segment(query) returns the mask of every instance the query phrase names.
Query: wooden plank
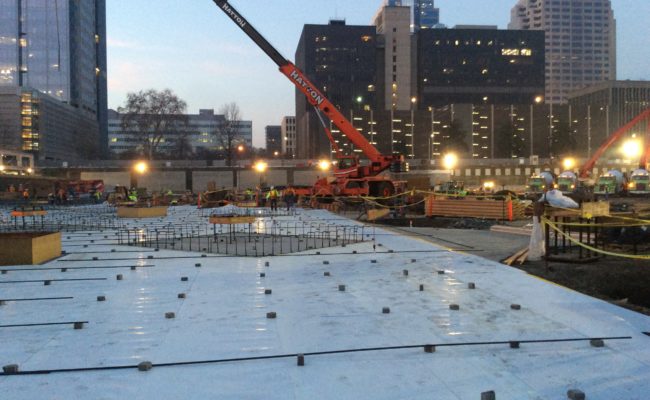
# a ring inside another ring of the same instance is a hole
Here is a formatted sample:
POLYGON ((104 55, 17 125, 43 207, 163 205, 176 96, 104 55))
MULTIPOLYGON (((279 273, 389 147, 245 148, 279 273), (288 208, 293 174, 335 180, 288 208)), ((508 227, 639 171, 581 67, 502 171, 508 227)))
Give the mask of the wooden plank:
POLYGON ((512 255, 503 260, 502 263, 507 265, 510 266, 520 257, 525 253, 527 254, 528 250, 528 246, 516 252, 512 255))
POLYGON ((210 216, 208 221, 212 224, 250 224, 256 221, 256 216, 210 216))
POLYGON ((12 211, 11 214, 12 217, 20 217, 39 216, 43 216, 47 215, 47 211, 39 210, 30 211, 32 210, 28 211, 12 211))
POLYGON ((390 210, 385 208, 383 209, 371 209, 367 211, 369 221, 373 221, 386 216, 390 214, 390 210))

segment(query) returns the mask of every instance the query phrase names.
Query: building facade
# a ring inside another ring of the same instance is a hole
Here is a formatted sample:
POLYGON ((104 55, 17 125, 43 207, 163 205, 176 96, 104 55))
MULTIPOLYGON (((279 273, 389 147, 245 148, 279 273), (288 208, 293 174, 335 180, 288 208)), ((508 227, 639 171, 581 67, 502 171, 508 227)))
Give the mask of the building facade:
POLYGON ((434 0, 414 0, 413 5, 413 30, 416 32, 422 29, 432 29, 439 25, 439 9, 435 7, 434 0))
POLYGON ((277 125, 270 125, 265 127, 266 150, 269 155, 278 155, 282 154, 282 137, 281 126, 277 125))
MULTIPOLYGON (((364 104, 375 104, 375 85, 377 78, 377 48, 375 27, 369 26, 356 26, 346 25, 344 21, 330 21, 329 25, 305 25, 296 51, 296 64, 306 75, 341 112, 353 121, 355 112, 362 108, 364 104)), ((297 158, 317 158, 328 156, 330 152, 330 144, 322 124, 314 109, 307 101, 303 93, 296 89, 296 114, 297 158)), ((348 147, 347 141, 342 141, 342 147, 348 147)))
MULTIPOLYGON (((411 8, 400 1, 387 1, 373 18, 376 34, 372 35, 372 27, 354 27, 339 23, 327 25, 306 25, 296 55, 297 65, 315 82, 361 134, 384 154, 399 153, 408 159, 438 157, 453 141, 466 158, 492 158, 499 149, 499 143, 514 141, 511 157, 532 152, 544 154, 550 151, 550 130, 530 129, 530 123, 511 132, 512 137, 501 141, 497 134, 501 125, 511 126, 520 122, 519 109, 539 105, 544 101, 545 85, 545 40, 543 32, 523 30, 500 30, 491 26, 459 26, 453 29, 420 29, 411 33, 411 8), (356 50, 360 36, 364 51, 356 50), (525 135, 525 145, 516 147, 525 135), (324 62, 323 55, 335 56, 324 62), (368 72, 361 80, 360 72, 368 72), (345 51, 348 58, 340 54, 345 51), (507 112, 499 112, 503 107, 507 112)), ((303 94, 298 92, 296 96, 298 144, 297 157, 312 158, 335 153, 316 114, 308 108, 303 94), (310 116, 308 125, 304 116, 310 116)), ((337 145, 347 154, 358 152, 346 139, 342 139, 336 125, 329 124, 337 145)), ((542 111, 538 111, 534 119, 541 120, 542 111)), ((552 121, 553 117, 546 115, 545 120, 552 121)), ((422 7, 422 2, 416 2, 415 7, 422 7)), ((431 1, 424 8, 434 5, 431 1)))
POLYGON ((567 103, 570 92, 604 81, 616 79, 616 23, 610 0, 519 0, 512 9, 509 28, 524 30, 540 30, 545 32, 546 64, 545 70, 546 78, 546 101, 555 104, 567 103))
MULTIPOLYGON (((177 127, 173 132, 168 132, 163 134, 158 147, 157 152, 160 157, 168 157, 175 158, 180 156, 181 147, 187 157, 194 155, 203 158, 209 158, 221 155, 227 150, 226 138, 221 134, 226 121, 223 115, 215 114, 213 109, 201 109, 198 114, 186 114, 187 125, 177 127)), ((109 110, 109 149, 112 154, 118 156, 123 153, 131 154, 138 154, 143 152, 142 138, 146 133, 139 132, 137 127, 124 128, 122 122, 122 115, 114 110, 109 110)), ((252 121, 236 121, 237 132, 233 142, 235 146, 241 144, 249 148, 252 147, 252 121)))
POLYGON ((282 153, 285 157, 292 158, 296 158, 296 117, 292 116, 285 116, 282 120, 281 127, 282 149, 281 148, 282 153))
MULTIPOLYGON (((8 133, 21 139, 15 142, 20 150, 33 152, 39 160, 53 160, 81 158, 95 155, 100 149, 101 137, 106 137, 107 98, 106 79, 106 51, 105 0, 82 1, 64 0, 55 2, 42 0, 38 1, 13 0, 0 3, 0 86, 11 91, 41 92, 37 96, 41 104, 50 103, 46 96, 70 107, 67 112, 76 110, 79 119, 86 121, 85 129, 93 125, 88 121, 95 120, 94 129, 81 133, 89 137, 83 141, 93 147, 79 152, 69 148, 60 153, 55 152, 55 146, 43 146, 48 137, 62 141, 76 141, 76 133, 72 131, 47 131, 40 130, 43 125, 21 125, 19 129, 8 133)), ((21 117, 31 117, 27 109, 21 109, 21 117)), ((40 119, 47 118, 41 114, 40 119)), ((51 116, 52 121, 58 117, 51 116)))
POLYGON ((379 61, 377 89, 380 97, 378 106, 386 110, 407 110, 411 109, 413 65, 413 59, 411 29, 411 7, 390 4, 380 9, 373 21, 380 39, 380 49, 379 53, 382 57, 379 61))
POLYGON ((28 88, 14 87, 0 87, 0 147, 12 150, 23 150, 33 154, 37 158, 40 165, 55 164, 61 165, 60 162, 99 156, 98 146, 99 138, 98 120, 93 116, 39 91, 28 88))
MULTIPOLYGON (((642 81, 607 81, 569 93, 569 102, 572 112, 572 122, 575 126, 579 142, 586 144, 586 155, 591 156, 605 141, 611 135, 618 129, 626 124, 642 112, 650 108, 650 82, 642 81)), ((647 127, 641 125, 637 128, 638 136, 644 137, 647 127)))
POLYGON ((422 30, 417 33, 417 97, 420 108, 450 104, 468 103, 473 104, 531 104, 543 101, 545 81, 544 72, 544 32, 515 30, 499 30, 494 27, 474 28, 432 29, 422 30))

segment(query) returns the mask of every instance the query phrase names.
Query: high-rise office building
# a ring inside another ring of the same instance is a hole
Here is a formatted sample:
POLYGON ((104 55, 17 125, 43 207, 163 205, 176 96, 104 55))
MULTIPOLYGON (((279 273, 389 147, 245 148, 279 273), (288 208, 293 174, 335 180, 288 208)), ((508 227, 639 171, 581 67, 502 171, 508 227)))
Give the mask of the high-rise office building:
MULTIPOLYGON (((356 26, 346 25, 344 21, 330 21, 329 25, 305 25, 300 38, 296 52, 296 64, 306 75, 341 112, 353 122, 356 114, 363 110, 365 104, 374 104, 377 69, 377 48, 375 26, 356 26)), ((307 102, 304 94, 296 89, 296 114, 297 158, 317 158, 330 155, 330 144, 321 122, 313 107, 307 102)), ((347 152, 353 151, 348 140, 341 142, 341 147, 347 152)), ((334 127, 332 133, 338 135, 334 127)))
POLYGON ((381 7, 374 19, 374 23, 377 33, 383 38, 383 67, 380 73, 383 78, 379 84, 379 89, 383 89, 380 94, 382 107, 387 110, 409 110, 412 106, 411 101, 412 93, 411 82, 413 62, 410 25, 411 21, 411 8, 406 6, 401 6, 401 2, 396 2, 391 5, 390 1, 387 6, 381 7))
POLYGON ((509 29, 540 30, 545 31, 546 63, 546 101, 552 104, 567 103, 569 92, 603 81, 616 80, 616 24, 610 0, 518 0, 517 4, 512 8, 509 29))
POLYGON ((82 158, 96 153, 107 146, 106 32, 105 19, 106 9, 105 0, 76 1, 72 0, 49 1, 45 0, 5 0, 0 3, 0 85, 3 89, 3 104, 11 108, 11 104, 20 104, 21 115, 15 117, 8 112, 2 112, 3 121, 11 128, 9 132, 2 132, 1 143, 20 143, 19 149, 36 153, 39 159, 59 159, 82 158), (82 124, 85 131, 76 133, 86 144, 85 149, 68 149, 56 146, 56 142, 63 142, 82 124), (50 107, 40 107, 40 103, 57 101, 65 105, 55 116, 34 112, 40 108, 45 113, 50 107), (22 139, 17 141, 6 136, 16 136, 22 139), (20 118, 20 124, 15 123, 16 118, 20 118))
POLYGON ((436 27, 439 23, 439 9, 434 7, 434 0, 414 0, 413 5, 413 23, 414 31, 418 31, 421 29, 430 29, 436 27))
POLYGON ((420 108, 450 104, 468 103, 477 104, 531 104, 541 102, 544 95, 544 32, 515 30, 497 30, 496 26, 470 27, 459 26, 452 29, 436 29, 422 30, 417 33, 417 76, 418 98, 420 108))

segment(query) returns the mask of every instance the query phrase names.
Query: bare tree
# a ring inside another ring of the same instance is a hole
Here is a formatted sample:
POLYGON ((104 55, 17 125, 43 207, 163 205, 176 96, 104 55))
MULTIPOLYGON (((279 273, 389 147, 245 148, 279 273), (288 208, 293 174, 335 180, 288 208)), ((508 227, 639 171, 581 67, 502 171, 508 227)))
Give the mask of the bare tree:
POLYGON ((118 108, 118 112, 122 114, 122 128, 127 133, 134 133, 139 140, 144 154, 151 160, 157 152, 158 147, 165 136, 179 136, 188 122, 187 114, 185 115, 187 104, 169 89, 158 91, 154 89, 132 93, 128 93, 125 107, 118 108))
POLYGON ((233 160, 240 133, 240 127, 241 115, 239 107, 236 103, 232 102, 224 105, 221 107, 219 112, 224 116, 224 122, 218 129, 220 143, 224 150, 226 157, 226 166, 232 166, 233 160))

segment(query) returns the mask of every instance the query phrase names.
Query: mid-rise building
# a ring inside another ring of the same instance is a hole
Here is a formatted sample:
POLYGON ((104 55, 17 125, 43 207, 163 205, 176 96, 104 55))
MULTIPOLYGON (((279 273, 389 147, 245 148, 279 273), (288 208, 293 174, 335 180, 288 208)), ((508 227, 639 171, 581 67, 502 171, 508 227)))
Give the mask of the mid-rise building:
POLYGON ((285 157, 296 158, 296 118, 293 116, 285 116, 282 121, 281 127, 282 149, 282 153, 285 157))
POLYGON ((511 11, 510 28, 524 30, 540 30, 545 32, 546 68, 546 101, 553 104, 567 103, 570 92, 604 81, 616 80, 616 23, 610 0, 519 0, 511 11))
MULTIPOLYGON (((200 157, 206 157, 223 156, 227 148, 227 138, 222 134, 226 121, 223 115, 215 114, 213 109, 201 109, 198 114, 187 114, 185 119, 187 124, 175 126, 173 131, 163 133, 156 151, 160 157, 175 157, 179 155, 179 149, 182 148, 189 153, 193 153, 200 157)), ((109 110, 109 149, 115 156, 123 153, 138 154, 143 152, 143 138, 150 134, 150 132, 140 132, 137 126, 123 127, 123 115, 113 110, 109 110)), ((235 146, 241 144, 249 148, 252 147, 252 121, 235 121, 236 132, 233 142, 235 146)))
POLYGON ((21 123, 18 127, 11 123, 11 130, 3 133, 3 142, 11 142, 17 150, 33 152, 39 160, 64 160, 96 156, 102 142, 101 137, 106 138, 107 99, 106 78, 106 51, 105 0, 75 1, 71 0, 51 1, 34 1, 17 0, 0 3, 0 85, 10 97, 17 93, 23 105, 23 93, 39 100, 41 105, 55 101, 60 103, 66 117, 59 115, 46 115, 50 107, 41 107, 40 114, 33 114, 27 106, 20 109, 21 123), (79 136, 88 147, 83 148, 58 146, 53 143, 79 142, 79 136), (69 123, 36 124, 34 119, 54 121, 65 118, 69 123), (71 125, 77 125, 69 119, 76 119, 82 123, 74 129, 66 129, 71 125))
POLYGON ((282 154, 282 137, 281 126, 277 125, 270 125, 265 127, 266 149, 268 154, 273 155, 278 155, 282 154))

